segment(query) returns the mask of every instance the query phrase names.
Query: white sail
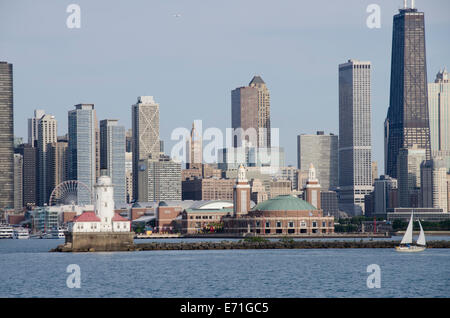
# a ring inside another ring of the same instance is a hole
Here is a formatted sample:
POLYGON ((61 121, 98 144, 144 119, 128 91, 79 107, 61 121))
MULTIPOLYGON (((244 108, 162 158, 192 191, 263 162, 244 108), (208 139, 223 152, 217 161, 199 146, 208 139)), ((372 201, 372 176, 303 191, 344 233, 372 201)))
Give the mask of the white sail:
POLYGON ((419 219, 420 232, 419 236, 417 240, 417 245, 420 245, 425 246, 426 244, 425 236, 422 226, 420 222, 420 221, 419 219))
POLYGON ((408 226, 404 235, 402 239, 401 244, 410 244, 412 243, 413 231, 413 214, 411 214, 411 217, 408 226))

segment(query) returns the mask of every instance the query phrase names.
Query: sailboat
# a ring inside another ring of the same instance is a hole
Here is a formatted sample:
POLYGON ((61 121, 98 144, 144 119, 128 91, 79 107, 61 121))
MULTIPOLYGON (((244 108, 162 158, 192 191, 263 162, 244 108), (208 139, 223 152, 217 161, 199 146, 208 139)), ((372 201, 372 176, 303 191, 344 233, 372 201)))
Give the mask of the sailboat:
POLYGON ((400 244, 401 245, 395 247, 396 251, 403 252, 417 252, 424 251, 426 247, 426 243, 425 236, 420 220, 418 220, 420 228, 420 233, 415 245, 412 245, 413 237, 413 214, 412 212, 411 216, 407 229, 404 235, 400 244))

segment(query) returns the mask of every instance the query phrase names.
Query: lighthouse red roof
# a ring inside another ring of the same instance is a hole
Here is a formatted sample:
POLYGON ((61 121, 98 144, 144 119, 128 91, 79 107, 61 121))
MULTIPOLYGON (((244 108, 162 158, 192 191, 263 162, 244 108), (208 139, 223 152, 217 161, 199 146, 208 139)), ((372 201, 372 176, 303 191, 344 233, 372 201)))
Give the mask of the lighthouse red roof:
POLYGON ((129 220, 121 216, 120 215, 119 213, 115 213, 114 217, 113 217, 112 221, 129 221, 129 220))
POLYGON ((75 217, 73 220, 73 222, 99 222, 101 221, 99 217, 95 215, 95 212, 91 211, 88 211, 84 212, 80 215, 75 217))

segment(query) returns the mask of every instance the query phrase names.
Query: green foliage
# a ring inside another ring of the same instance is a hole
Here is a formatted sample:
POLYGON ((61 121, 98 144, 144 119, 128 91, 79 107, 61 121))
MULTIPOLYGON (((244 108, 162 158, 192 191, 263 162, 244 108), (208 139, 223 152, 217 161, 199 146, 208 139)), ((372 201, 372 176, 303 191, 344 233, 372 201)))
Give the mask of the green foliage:
POLYGON ((335 226, 335 232, 343 232, 347 233, 352 232, 357 232, 358 226, 355 224, 338 224, 336 225, 335 226))
POLYGON ((286 236, 282 237, 279 241, 283 243, 286 243, 290 244, 294 243, 294 239, 290 237, 286 236))
MULTIPOLYGON (((446 221, 435 222, 425 221, 421 221, 422 226, 425 231, 446 231, 450 230, 450 220, 444 220, 446 221)), ((393 225, 393 230, 396 231, 402 231, 406 230, 408 223, 408 222, 400 220, 394 220, 393 225)), ((419 231, 420 229, 418 222, 414 222, 413 230, 415 231, 419 231)))

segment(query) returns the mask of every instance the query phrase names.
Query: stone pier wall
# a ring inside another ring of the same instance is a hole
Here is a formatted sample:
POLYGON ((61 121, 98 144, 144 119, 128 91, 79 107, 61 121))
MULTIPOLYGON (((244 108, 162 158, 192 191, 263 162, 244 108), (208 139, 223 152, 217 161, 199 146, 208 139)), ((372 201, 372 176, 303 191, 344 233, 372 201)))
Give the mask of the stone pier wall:
POLYGON ((123 232, 101 233, 76 233, 66 232, 66 239, 64 247, 71 249, 73 251, 126 251, 134 247, 134 232, 123 232))

